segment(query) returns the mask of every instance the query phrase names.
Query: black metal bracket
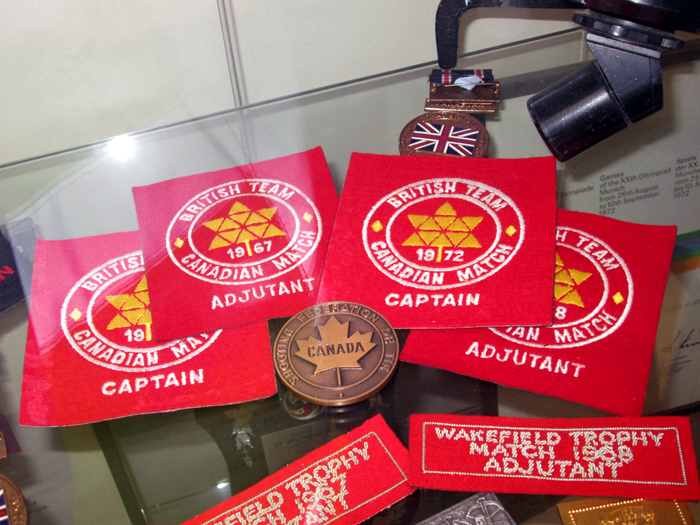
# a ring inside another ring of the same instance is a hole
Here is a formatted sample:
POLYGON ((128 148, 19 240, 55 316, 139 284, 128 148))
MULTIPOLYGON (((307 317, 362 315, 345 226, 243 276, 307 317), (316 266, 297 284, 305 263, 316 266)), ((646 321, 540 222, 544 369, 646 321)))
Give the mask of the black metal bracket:
POLYGON ((436 30, 436 38, 439 66, 443 69, 451 69, 456 67, 459 42, 459 29, 461 17, 469 10, 482 7, 506 7, 529 8, 551 8, 571 9, 582 8, 581 4, 566 0, 442 0, 438 7, 435 26, 436 30))
POLYGON ((442 69, 451 69, 456 66, 459 40, 459 26, 461 18, 468 10, 483 7, 499 7, 565 9, 589 9, 635 23, 641 24, 667 32, 679 30, 700 34, 700 3, 695 0, 441 0, 436 15, 436 40, 439 64, 442 69))

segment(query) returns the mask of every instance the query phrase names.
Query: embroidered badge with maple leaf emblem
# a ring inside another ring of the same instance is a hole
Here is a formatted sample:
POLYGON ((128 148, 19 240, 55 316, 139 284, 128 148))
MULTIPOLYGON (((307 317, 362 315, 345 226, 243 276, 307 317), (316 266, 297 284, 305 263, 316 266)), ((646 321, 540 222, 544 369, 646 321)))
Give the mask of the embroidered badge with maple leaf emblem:
POLYGON ((133 189, 145 266, 148 277, 148 292, 151 300, 152 336, 154 340, 180 339, 225 327, 238 326, 257 321, 289 316, 316 303, 319 285, 338 201, 337 193, 322 150, 318 148, 306 152, 232 168, 180 177, 133 189))
POLYGON ((326 405, 344 405, 361 401, 376 393, 386 384, 395 370, 398 359, 398 345, 394 330, 382 316, 372 309, 353 303, 333 302, 318 305, 303 311, 291 318, 279 332, 274 346, 274 362, 278 374, 288 387, 301 397, 314 403, 326 405))
MULTIPOLYGON (((633 224, 587 213, 559 210, 557 227, 552 311, 555 322, 548 326, 521 326, 480 328, 459 330, 412 330, 401 353, 401 360, 424 366, 431 366, 508 386, 563 398, 622 416, 640 415, 644 406, 660 311, 675 241, 676 227, 633 224)), ((514 302, 521 302, 526 297, 513 295, 514 302)))

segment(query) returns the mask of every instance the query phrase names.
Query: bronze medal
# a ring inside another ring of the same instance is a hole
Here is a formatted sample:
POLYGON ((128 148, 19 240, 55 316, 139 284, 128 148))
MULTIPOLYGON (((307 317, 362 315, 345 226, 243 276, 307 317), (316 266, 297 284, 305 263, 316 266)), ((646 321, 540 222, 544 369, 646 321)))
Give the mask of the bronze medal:
POLYGON ((276 372, 286 386, 300 397, 313 403, 329 406, 347 405, 367 399, 379 391, 389 380, 397 367, 399 348, 395 331, 382 315, 374 310, 355 303, 345 302, 328 302, 307 309, 292 317, 281 329, 274 344, 273 355, 276 372))
MULTIPOLYGON (((22 495, 18 487, 4 476, 0 475, 0 524, 17 525, 26 525, 28 520, 26 504, 22 495)), ((0 460, 6 458, 8 454, 4 436, 0 431, 0 460)))
POLYGON ((7 517, 7 523, 10 525, 27 525, 27 513, 26 504, 20 491, 17 486, 4 476, 0 475, 0 522, 4 523, 2 519, 4 513, 7 517))
POLYGON ((464 112, 456 112, 436 111, 426 113, 414 119, 405 126, 400 136, 399 147, 401 155, 451 156, 480 158, 486 156, 489 145, 489 137, 484 125, 474 117, 464 112))

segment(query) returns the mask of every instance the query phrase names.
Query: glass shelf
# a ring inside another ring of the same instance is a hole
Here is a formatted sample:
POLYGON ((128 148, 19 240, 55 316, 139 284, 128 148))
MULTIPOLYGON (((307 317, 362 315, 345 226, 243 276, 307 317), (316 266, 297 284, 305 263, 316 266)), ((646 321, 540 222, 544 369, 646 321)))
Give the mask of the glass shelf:
MULTIPOLYGON (((495 385, 445 372, 402 363, 393 381, 373 399, 342 409, 322 409, 298 401, 280 386, 277 396, 246 404, 133 417, 63 430, 20 427, 17 423, 22 365, 27 325, 27 306, 20 305, 0 317, 3 380, 0 403, 24 451, 0 464, 0 472, 15 480, 27 496, 35 523, 80 523, 97 522, 160 525, 180 523, 251 485, 318 446, 381 413, 406 444, 408 416, 412 413, 431 412, 529 417, 581 417, 606 415, 584 406, 495 385)), ((130 187, 268 159, 322 146, 339 193, 352 152, 398 154, 398 138, 404 125, 421 113, 428 93, 427 75, 436 64, 424 64, 120 137, 0 167, 0 203, 26 292, 30 292, 34 240, 72 238, 138 229, 130 187)), ((698 140, 700 109, 695 92, 700 72, 700 47, 692 40, 683 51, 665 57, 666 109, 558 167, 559 206, 580 211, 601 212, 623 220, 678 225, 680 235, 700 231, 700 209, 697 192, 675 206, 673 176, 661 182, 659 200, 614 208, 601 199, 600 183, 605 174, 659 171, 676 164, 676 159, 700 154, 698 140)), ((500 82, 502 99, 495 115, 485 117, 491 139, 490 158, 512 158, 550 155, 528 116, 525 100, 592 59, 580 30, 571 30, 462 56, 457 68, 491 68, 500 82)), ((415 523, 467 497, 461 493, 419 491, 373 523, 415 523)), ((518 523, 558 523, 557 497, 502 495, 502 501, 518 523)), ((651 413, 700 400, 700 393, 677 393, 672 403, 663 400, 660 384, 668 384, 663 361, 658 363, 650 385, 651 413)), ((672 289, 692 290, 698 281, 693 271, 676 277, 672 289)), ((676 326, 670 296, 661 326, 676 326)), ((272 337, 280 320, 272 320, 272 337)), ((691 505, 697 520, 698 505, 691 505)))

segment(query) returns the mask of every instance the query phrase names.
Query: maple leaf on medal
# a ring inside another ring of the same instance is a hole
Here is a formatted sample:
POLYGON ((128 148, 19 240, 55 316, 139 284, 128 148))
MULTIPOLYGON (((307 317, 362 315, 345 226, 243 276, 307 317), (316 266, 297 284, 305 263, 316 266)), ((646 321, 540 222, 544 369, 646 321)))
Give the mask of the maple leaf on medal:
POLYGON ((337 376, 338 386, 342 386, 340 369, 348 369, 361 370, 363 366, 359 365, 359 360, 370 352, 377 345, 371 342, 372 332, 363 334, 358 331, 348 337, 349 322, 341 323, 334 316, 330 316, 325 325, 319 325, 318 329, 321 339, 311 337, 305 340, 296 340, 299 350, 295 355, 316 366, 314 375, 335 369, 337 376))

